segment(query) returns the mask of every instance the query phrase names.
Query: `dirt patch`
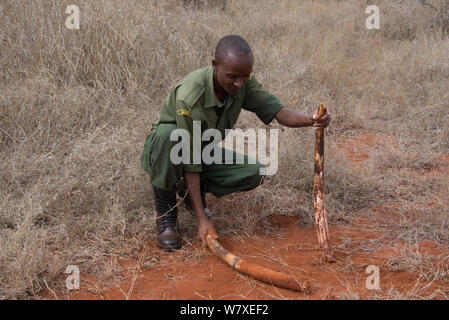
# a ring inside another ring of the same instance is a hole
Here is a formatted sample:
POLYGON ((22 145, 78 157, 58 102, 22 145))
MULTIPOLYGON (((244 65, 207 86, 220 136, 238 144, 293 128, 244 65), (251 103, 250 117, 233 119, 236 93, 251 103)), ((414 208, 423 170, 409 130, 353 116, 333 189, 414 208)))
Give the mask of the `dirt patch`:
POLYGON ((336 143, 338 148, 338 152, 341 152, 346 158, 348 160, 354 163, 362 162, 370 158, 370 152, 377 147, 381 145, 390 144, 393 148, 397 149, 398 147, 394 140, 389 136, 365 132, 364 132, 356 136, 342 136, 336 137, 336 143))

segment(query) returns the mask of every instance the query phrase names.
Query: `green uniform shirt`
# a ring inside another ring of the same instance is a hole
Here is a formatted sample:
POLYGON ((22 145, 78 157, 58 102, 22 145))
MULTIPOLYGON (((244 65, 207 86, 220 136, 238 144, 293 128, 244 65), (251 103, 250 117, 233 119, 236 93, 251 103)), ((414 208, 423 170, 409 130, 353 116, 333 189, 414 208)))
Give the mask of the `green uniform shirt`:
MULTIPOLYGON (((242 108, 255 113, 265 124, 269 124, 275 115, 283 106, 278 99, 271 94, 262 87, 252 73, 250 78, 235 96, 228 95, 224 106, 215 95, 213 84, 213 67, 207 67, 195 71, 189 74, 175 85, 164 103, 160 120, 153 125, 156 126, 160 123, 167 123, 176 124, 178 128, 186 129, 190 135, 192 144, 193 128, 193 120, 201 121, 201 134, 207 129, 218 129, 224 139, 226 129, 232 129, 236 122, 242 108), (221 113, 220 117, 217 115, 221 113)), ((183 164, 183 170, 190 172, 202 172, 202 164, 183 164)))

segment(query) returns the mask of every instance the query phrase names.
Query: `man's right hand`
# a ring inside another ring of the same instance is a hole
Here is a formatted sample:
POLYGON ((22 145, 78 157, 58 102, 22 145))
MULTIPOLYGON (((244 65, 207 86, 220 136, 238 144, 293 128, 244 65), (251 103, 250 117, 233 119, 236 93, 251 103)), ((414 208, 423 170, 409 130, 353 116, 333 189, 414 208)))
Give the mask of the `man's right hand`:
POLYGON ((204 245, 206 242, 206 234, 210 233, 209 234, 214 238, 217 239, 218 237, 214 228, 211 222, 206 218, 202 219, 201 218, 198 224, 198 237, 203 243, 204 245))
POLYGON ((189 194, 190 199, 192 203, 192 206, 195 212, 198 224, 198 237, 205 245, 206 241, 206 234, 209 233, 214 239, 218 238, 215 230, 212 224, 209 220, 204 212, 203 204, 201 200, 200 185, 200 176, 198 172, 188 172, 184 171, 184 178, 189 194))

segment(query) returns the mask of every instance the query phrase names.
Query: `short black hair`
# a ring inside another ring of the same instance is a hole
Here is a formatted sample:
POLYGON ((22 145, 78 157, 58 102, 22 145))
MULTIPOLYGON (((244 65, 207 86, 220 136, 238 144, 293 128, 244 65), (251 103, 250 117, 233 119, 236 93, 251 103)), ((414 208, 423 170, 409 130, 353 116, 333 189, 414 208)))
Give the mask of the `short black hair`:
POLYGON ((221 59, 225 57, 230 53, 239 56, 252 56, 253 54, 251 49, 247 42, 239 35, 227 35, 220 40, 217 45, 215 51, 215 61, 222 61, 221 59))

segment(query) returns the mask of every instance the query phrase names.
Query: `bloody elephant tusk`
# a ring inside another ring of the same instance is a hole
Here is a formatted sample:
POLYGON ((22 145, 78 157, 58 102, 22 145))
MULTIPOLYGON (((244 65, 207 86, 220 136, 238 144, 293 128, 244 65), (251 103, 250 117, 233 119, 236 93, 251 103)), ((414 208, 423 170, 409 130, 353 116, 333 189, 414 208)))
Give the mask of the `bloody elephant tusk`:
MULTIPOLYGON (((315 217, 315 223, 317 231, 319 243, 322 249, 322 255, 325 262, 336 262, 330 243, 328 227, 328 223, 325 205, 324 190, 324 129, 316 129, 315 148, 313 192, 313 202, 315 217)), ((318 115, 321 117, 326 113, 322 104, 320 104, 318 115)))

